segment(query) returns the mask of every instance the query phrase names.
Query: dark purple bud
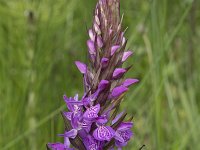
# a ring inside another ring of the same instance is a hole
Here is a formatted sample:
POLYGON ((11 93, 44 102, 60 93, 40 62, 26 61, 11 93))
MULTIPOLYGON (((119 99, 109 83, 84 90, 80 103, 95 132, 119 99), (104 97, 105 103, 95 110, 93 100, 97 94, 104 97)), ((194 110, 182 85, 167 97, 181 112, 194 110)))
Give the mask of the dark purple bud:
POLYGON ((108 66, 109 60, 108 58, 103 57, 101 60, 101 62, 102 68, 106 68, 108 66))
POLYGON ((103 90, 108 86, 109 82, 110 81, 105 80, 101 80, 98 86, 98 91, 102 91, 103 90))
POLYGON ((115 55, 113 54, 121 47, 119 45, 115 45, 111 47, 111 56, 115 55))
POLYGON ((127 51, 125 52, 124 53, 122 58, 122 62, 127 61, 125 60, 133 54, 133 52, 131 51, 127 51))
POLYGON ((75 63, 77 67, 82 74, 85 74, 87 72, 87 68, 86 64, 83 63, 79 61, 76 61, 75 63))
POLYGON ((127 87, 128 87, 133 84, 139 82, 139 80, 137 79, 133 79, 129 78, 131 79, 126 79, 122 84, 122 86, 127 87))
POLYGON ((124 74, 126 71, 126 69, 122 68, 116 68, 113 73, 113 78, 116 79, 121 78, 124 74))
POLYGON ((119 87, 115 87, 112 91, 111 96, 112 98, 116 98, 120 96, 122 94, 128 90, 129 89, 123 86, 117 86, 119 87))

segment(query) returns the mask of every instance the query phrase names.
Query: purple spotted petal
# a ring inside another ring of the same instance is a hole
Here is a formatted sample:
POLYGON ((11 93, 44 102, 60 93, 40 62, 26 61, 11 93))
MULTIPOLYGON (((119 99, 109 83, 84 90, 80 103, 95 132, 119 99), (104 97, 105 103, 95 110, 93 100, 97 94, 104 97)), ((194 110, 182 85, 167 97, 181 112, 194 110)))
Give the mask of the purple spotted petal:
POLYGON ((65 150, 64 144, 60 143, 49 143, 47 144, 48 148, 49 148, 53 150, 65 150))
POLYGON ((115 87, 112 91, 111 96, 112 98, 116 98, 120 96, 122 94, 128 90, 129 89, 123 86, 118 86, 120 87, 115 87))
POLYGON ((124 53, 122 58, 122 62, 127 61, 125 60, 133 54, 133 52, 131 51, 127 51, 125 52, 124 53))
POLYGON ((88 40, 87 42, 88 50, 89 48, 89 53, 93 55, 96 53, 94 42, 92 40, 88 40))
POLYGON ((119 127, 118 126, 116 133, 115 131, 115 135, 114 137, 116 140, 116 146, 121 147, 126 145, 129 140, 130 140, 133 135, 132 131, 131 130, 131 129, 133 125, 133 123, 131 122, 122 122, 119 127))
POLYGON ((102 67, 103 68, 107 67, 109 60, 109 59, 104 57, 101 59, 101 63, 102 67))
POLYGON ((91 136, 89 134, 83 141, 85 146, 87 150, 101 150, 100 145, 100 143, 91 136))
POLYGON ((114 136, 115 132, 111 127, 107 126, 99 126, 98 128, 94 130, 93 135, 96 140, 101 141, 110 141, 114 136))
POLYGON ((126 71, 126 69, 122 68, 116 68, 113 73, 113 78, 116 79, 121 78, 124 74, 126 71))
POLYGON ((91 107, 87 109, 85 113, 83 115, 84 118, 87 119, 91 120, 97 118, 98 116, 98 114, 100 110, 100 104, 98 104, 96 105, 91 107))
POLYGON ((113 54, 121 47, 119 45, 115 45, 111 47, 111 56, 115 55, 113 54))
POLYGON ((125 87, 128 87, 133 84, 139 82, 139 80, 137 79, 127 79, 121 84, 125 87))
POLYGON ((132 131, 131 130, 127 130, 125 131, 116 131, 115 134, 115 139, 121 143, 118 143, 122 146, 125 146, 129 140, 130 140, 133 135, 132 131))
POLYGON ((85 74, 87 72, 87 68, 86 64, 83 63, 79 61, 76 61, 75 63, 77 67, 82 74, 85 74))

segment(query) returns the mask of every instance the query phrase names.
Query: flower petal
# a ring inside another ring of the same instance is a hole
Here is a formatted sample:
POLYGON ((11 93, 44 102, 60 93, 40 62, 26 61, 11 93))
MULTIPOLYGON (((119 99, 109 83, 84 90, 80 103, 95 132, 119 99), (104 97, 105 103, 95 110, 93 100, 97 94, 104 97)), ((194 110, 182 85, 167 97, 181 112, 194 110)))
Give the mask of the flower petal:
POLYGON ((113 78, 116 79, 121 78, 124 74, 126 71, 126 69, 122 68, 116 68, 113 73, 113 78))
POLYGON ((62 136, 74 139, 77 135, 78 131, 76 129, 72 129, 69 131, 67 131, 63 134, 58 134, 58 136, 62 136))
POLYGON ((109 59, 104 57, 101 59, 101 63, 102 67, 103 68, 107 67, 109 60, 109 59))
POLYGON ((65 146, 64 148, 64 144, 60 143, 49 143, 47 144, 48 148, 51 148, 53 150, 64 150, 65 146))
POLYGON ((98 86, 98 91, 102 91, 103 90, 108 86, 109 82, 108 80, 101 80, 98 86))
POLYGON ((82 74, 85 74, 87 72, 87 68, 86 64, 83 63, 79 61, 75 61, 75 63, 77 67, 82 74))
POLYGON ((133 84, 139 82, 139 80, 137 79, 126 79, 122 84, 123 86, 128 87, 133 84))
POLYGON ((97 44, 99 48, 102 48, 103 46, 103 42, 101 37, 99 36, 97 36, 97 44))
POLYGON ((125 60, 133 54, 133 52, 131 51, 127 51, 125 52, 124 53, 122 58, 122 62, 127 61, 125 60))
POLYGON ((119 113, 112 121, 111 125, 115 124, 121 117, 124 113, 124 110, 123 112, 119 113))
POLYGON ((115 55, 113 54, 121 47, 119 45, 115 45, 111 47, 111 56, 115 55))
POLYGON ((118 128, 117 130, 123 131, 128 130, 129 130, 133 127, 133 123, 131 122, 122 122, 118 128))
POLYGON ((97 118, 98 116, 98 114, 100 110, 100 104, 98 104, 96 105, 91 107, 87 109, 85 113, 83 115, 84 118, 87 119, 91 120, 97 118))
POLYGON ((88 40, 87 42, 88 50, 89 48, 89 53, 92 55, 96 54, 95 46, 93 41, 92 40, 88 40))
POLYGON ((69 120, 71 120, 72 114, 72 112, 64 112, 65 117, 69 120))
POLYGON ((100 150, 100 146, 99 142, 92 137, 93 136, 88 135, 87 137, 83 139, 83 142, 87 150, 100 150))
POLYGON ((129 89, 123 86, 117 86, 119 87, 115 87, 112 91, 111 96, 112 98, 116 98, 120 96, 122 94, 128 90, 129 89))
POLYGON ((70 146, 70 142, 68 137, 64 137, 64 146, 65 148, 69 148, 70 146))
POLYGON ((111 127, 107 126, 99 126, 98 128, 94 130, 93 135, 95 139, 101 141, 106 141, 104 140, 109 141, 113 138, 113 137, 115 133, 115 132, 111 127))
POLYGON ((107 120, 106 116, 98 116, 100 117, 96 118, 96 122, 101 125, 107 123, 108 119, 107 120))
POLYGON ((92 122, 84 119, 82 122, 82 128, 88 133, 89 133, 91 128, 92 122))

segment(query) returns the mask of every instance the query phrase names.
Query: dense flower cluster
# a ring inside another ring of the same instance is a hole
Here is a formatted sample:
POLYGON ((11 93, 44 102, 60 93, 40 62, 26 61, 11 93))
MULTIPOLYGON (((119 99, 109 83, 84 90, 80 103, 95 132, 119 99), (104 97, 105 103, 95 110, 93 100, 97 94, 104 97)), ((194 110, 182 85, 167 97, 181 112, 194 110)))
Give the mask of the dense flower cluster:
POLYGON ((125 93, 128 90, 129 86, 139 81, 131 78, 127 79, 123 79, 124 75, 131 67, 126 68, 122 68, 123 63, 127 60, 128 57, 132 55, 132 51, 126 51, 125 49, 127 41, 124 36, 124 33, 121 28, 121 24, 122 20, 120 16, 119 0, 98 0, 94 14, 93 27, 88 31, 90 39, 87 41, 88 51, 90 63, 87 65, 79 61, 75 62, 76 66, 83 75, 84 89, 84 95, 79 99, 78 95, 68 98, 65 94, 63 98, 68 108, 68 112, 61 112, 65 123, 65 133, 58 135, 64 138, 64 144, 60 143, 51 143, 47 144, 47 149, 58 150, 70 150, 74 149, 85 150, 99 150, 112 149, 116 147, 119 149, 126 145, 131 138, 133 134, 131 130, 133 123, 131 122, 132 118, 126 118, 127 114, 125 111, 118 113, 119 107, 125 93))

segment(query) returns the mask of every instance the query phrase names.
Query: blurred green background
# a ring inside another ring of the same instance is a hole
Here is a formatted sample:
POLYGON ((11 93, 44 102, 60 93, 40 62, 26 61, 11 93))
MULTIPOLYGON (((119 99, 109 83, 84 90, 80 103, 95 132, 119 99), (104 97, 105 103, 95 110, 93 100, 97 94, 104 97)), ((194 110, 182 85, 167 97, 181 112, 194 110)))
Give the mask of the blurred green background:
MULTIPOLYGON (((66 108, 61 96, 66 93, 69 97, 78 92, 82 95, 82 77, 79 73, 74 64, 75 60, 87 61, 86 56, 86 41, 88 37, 86 29, 91 26, 92 16, 96 0, 1 0, 0 3, 0 150, 44 150, 46 142, 53 142, 63 140, 56 135, 63 132, 63 122, 59 112, 66 108)), ((133 69, 128 73, 127 77, 135 77, 140 79, 140 83, 132 87, 127 95, 122 107, 134 115, 134 128, 135 136, 126 149, 137 150, 144 144, 146 150, 200 150, 200 100, 200 54, 200 0, 129 0, 121 1, 121 10, 124 14, 124 27, 129 27, 125 37, 129 38, 127 47, 133 50, 135 54, 126 65, 133 64, 133 69)))

